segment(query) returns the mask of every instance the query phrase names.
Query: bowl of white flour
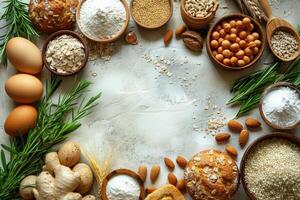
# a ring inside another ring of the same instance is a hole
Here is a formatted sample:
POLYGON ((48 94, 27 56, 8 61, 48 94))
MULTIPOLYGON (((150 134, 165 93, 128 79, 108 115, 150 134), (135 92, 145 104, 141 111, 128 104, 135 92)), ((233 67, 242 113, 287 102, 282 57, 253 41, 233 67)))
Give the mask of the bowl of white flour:
POLYGON ((291 130, 296 128, 300 123, 300 93, 299 89, 295 85, 285 82, 281 82, 272 85, 265 90, 259 106, 261 116, 267 124, 271 127, 275 129, 282 130, 291 130))
POLYGON ((78 27, 83 34, 88 38, 94 41, 103 43, 112 42, 118 39, 125 32, 129 22, 129 8, 125 0, 82 0, 77 10, 76 15, 76 19, 78 27))

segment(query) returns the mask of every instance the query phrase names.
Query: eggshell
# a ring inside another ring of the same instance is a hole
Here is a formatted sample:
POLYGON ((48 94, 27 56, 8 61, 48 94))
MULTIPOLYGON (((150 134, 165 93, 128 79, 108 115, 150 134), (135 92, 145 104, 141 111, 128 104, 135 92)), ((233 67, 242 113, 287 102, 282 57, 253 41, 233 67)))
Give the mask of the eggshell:
POLYGON ((14 67, 19 71, 23 73, 32 74, 34 75, 40 73, 42 69, 43 65, 41 53, 40 49, 34 44, 30 41, 24 38, 20 37, 16 37, 11 39, 10 39, 6 46, 6 53, 9 60, 14 67))
POLYGON ((40 99, 43 93, 43 85, 40 80, 35 77, 31 75, 25 74, 18 74, 11 77, 6 81, 5 85, 5 89, 8 95, 9 96, 15 101, 21 103, 27 104, 28 103, 32 103, 40 99))
POLYGON ((59 149, 58 154, 59 160, 62 165, 69 167, 71 167, 78 163, 80 159, 80 147, 78 143, 74 142, 67 142, 59 149))
POLYGON ((9 135, 14 136, 18 136, 22 135, 27 134, 29 130, 35 126, 35 123, 37 119, 38 113, 35 107, 28 105, 21 105, 12 110, 9 114, 5 122, 4 126, 5 132, 9 135))

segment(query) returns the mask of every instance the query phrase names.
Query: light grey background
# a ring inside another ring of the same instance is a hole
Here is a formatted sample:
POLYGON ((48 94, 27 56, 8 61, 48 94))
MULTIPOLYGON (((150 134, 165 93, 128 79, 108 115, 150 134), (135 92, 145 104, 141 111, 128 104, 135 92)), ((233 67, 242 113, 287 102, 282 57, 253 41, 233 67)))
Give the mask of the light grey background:
MULTIPOLYGON (((206 97, 211 96, 212 105, 220 107, 228 119, 233 118, 238 108, 227 107, 225 103, 231 96, 229 92, 232 81, 241 76, 263 67, 264 63, 269 63, 273 59, 267 50, 257 66, 242 72, 231 72, 218 69, 210 61, 204 48, 202 54, 194 54, 186 49, 181 40, 173 39, 169 47, 164 47, 162 38, 167 28, 175 29, 182 22, 178 6, 180 1, 176 1, 172 19, 165 27, 152 31, 146 31, 137 27, 131 19, 128 29, 137 32, 139 45, 135 46, 128 45, 120 40, 117 45, 117 50, 109 61, 99 60, 90 62, 82 73, 74 77, 66 78, 60 91, 63 93, 77 81, 83 79, 91 80, 94 84, 91 88, 90 95, 102 91, 103 95, 99 104, 94 110, 93 114, 83 120, 82 126, 72 135, 70 139, 78 142, 86 149, 93 152, 101 159, 112 151, 113 158, 112 169, 125 168, 136 170, 140 164, 146 164, 149 168, 154 164, 160 164, 162 168, 157 187, 167 182, 167 172, 162 159, 166 156, 175 160, 177 155, 184 155, 187 159, 199 151, 209 148, 224 150, 224 145, 217 145, 213 137, 207 135, 201 130, 206 127, 207 122, 210 112, 203 109, 207 104, 206 97), (145 62, 144 55, 164 57, 168 60, 174 59, 169 67, 172 76, 161 75, 155 68, 153 64, 145 62)), ((300 22, 300 15, 296 13, 300 8, 300 0, 271 0, 272 6, 275 15, 283 17, 296 26, 300 22)), ((1 105, 0 124, 3 124, 8 112, 14 107, 14 103, 6 94, 4 90, 5 80, 16 72, 12 66, 5 68, 1 65, 0 70, 1 81, 0 86, 0 101, 1 105)), ((230 13, 238 11, 232 0, 220 0, 221 4, 217 14, 217 18, 230 13)), ((251 133, 251 141, 258 137, 273 132, 264 125, 261 131, 251 133)), ((8 138, 1 125, 0 143, 8 143, 8 138)), ((234 199, 246 199, 241 186, 234 199)), ((237 135, 233 134, 230 143, 239 148, 237 135)), ((41 78, 44 80, 49 77, 49 72, 44 68, 41 78)), ((256 109, 249 115, 261 119, 256 109)), ((182 177, 182 172, 177 166, 175 173, 178 177, 182 177)), ((239 149, 238 163, 243 155, 243 150, 239 149)), ((225 126, 221 131, 227 131, 225 126)), ((296 135, 300 135, 298 128, 296 135)), ((151 185, 148 181, 146 186, 151 185)), ((42 43, 38 42, 40 48, 42 43)), ((243 122, 244 118, 239 119, 243 122)))

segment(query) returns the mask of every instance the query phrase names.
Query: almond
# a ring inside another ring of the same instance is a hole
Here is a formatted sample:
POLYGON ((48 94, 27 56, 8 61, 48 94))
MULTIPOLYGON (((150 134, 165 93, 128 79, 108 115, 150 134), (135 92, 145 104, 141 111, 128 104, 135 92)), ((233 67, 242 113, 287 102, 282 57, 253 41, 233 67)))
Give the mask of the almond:
POLYGON ((168 29, 164 36, 164 43, 166 47, 170 42, 173 37, 173 31, 169 29, 169 31, 168 29))
POLYGON ((146 194, 149 194, 155 191, 157 189, 153 186, 150 186, 145 189, 146 190, 146 194))
POLYGON ((147 175, 147 167, 145 166, 140 166, 138 169, 138 174, 142 180, 144 182, 145 182, 147 175))
POLYGON ((230 130, 234 132, 239 133, 243 130, 243 128, 242 124, 235 120, 232 120, 228 121, 228 127, 230 130))
POLYGON ((258 128, 262 125, 261 124, 257 119, 251 118, 247 118, 245 122, 246 126, 250 128, 258 128))
POLYGON ((177 164, 183 169, 185 168, 187 164, 187 160, 183 157, 182 156, 178 156, 176 159, 177 164))
POLYGON ((177 182, 177 188, 181 191, 185 191, 186 186, 185 181, 184 179, 179 179, 177 182))
POLYGON ((249 138, 249 131, 245 130, 243 130, 240 132, 239 139, 239 143, 241 147, 244 147, 246 144, 249 138))
POLYGON ((169 170, 173 171, 175 167, 175 165, 172 160, 166 157, 164 159, 165 164, 169 170))
POLYGON ((216 141, 222 143, 220 142, 224 142, 228 140, 230 140, 228 139, 232 136, 228 133, 217 133, 215 137, 215 139, 216 141))
POLYGON ((236 148, 229 144, 226 146, 226 149, 227 153, 235 157, 239 154, 238 153, 236 149, 236 148))
POLYGON ((169 183, 175 186, 176 188, 177 182, 177 178, 173 173, 169 173, 168 175, 168 179, 169 183))
POLYGON ((182 25, 178 27, 177 28, 175 32, 176 37, 180 37, 182 34, 182 33, 186 31, 186 26, 184 25, 182 25))
POLYGON ((159 165, 155 165, 151 168, 150 177, 151 181, 154 182, 156 181, 160 172, 160 166, 159 165))

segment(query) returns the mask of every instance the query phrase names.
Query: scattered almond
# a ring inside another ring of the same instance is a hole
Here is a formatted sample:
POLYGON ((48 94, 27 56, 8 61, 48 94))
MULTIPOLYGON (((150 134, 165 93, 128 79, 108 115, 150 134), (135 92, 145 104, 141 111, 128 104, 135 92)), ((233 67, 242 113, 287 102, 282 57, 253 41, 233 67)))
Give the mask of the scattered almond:
POLYGON ((183 157, 182 156, 178 156, 176 159, 177 164, 183 169, 185 168, 187 164, 187 160, 183 157))
POLYGON ((177 28, 175 32, 176 37, 180 37, 182 34, 182 33, 186 31, 186 26, 184 25, 182 25, 178 27, 177 28))
POLYGON ((147 167, 142 165, 143 166, 140 166, 138 170, 138 174, 142 180, 144 182, 145 182, 147 175, 147 167))
POLYGON ((166 157, 164 159, 165 164, 169 170, 173 171, 175 167, 175 165, 172 160, 166 157))
POLYGON ((168 175, 168 179, 169 183, 175 186, 176 188, 177 182, 177 178, 174 174, 170 172, 168 175))
POLYGON ((241 147, 244 147, 246 144, 249 138, 249 131, 245 130, 243 130, 240 132, 239 139, 239 143, 241 147))
POLYGON ((217 133, 215 137, 215 140, 220 143, 223 142, 227 141, 232 136, 228 133, 217 133))
POLYGON ((147 195, 148 194, 149 194, 155 191, 157 189, 153 186, 150 186, 145 189, 147 195))
POLYGON ((235 157, 239 154, 238 153, 236 149, 236 148, 229 144, 226 146, 226 149, 227 153, 235 157))
POLYGON ((169 29, 169 31, 168 29, 164 36, 164 43, 166 47, 170 42, 173 37, 173 31, 169 29))
POLYGON ((186 188, 184 179, 179 179, 177 182, 177 188, 181 191, 185 191, 185 187, 186 188))
POLYGON ((247 118, 245 122, 246 126, 250 128, 258 128, 262 125, 261 124, 257 119, 251 118, 247 118))
POLYGON ((243 129, 243 125, 237 121, 235 120, 232 120, 228 121, 228 128, 232 131, 238 133, 240 133, 243 129))
POLYGON ((160 172, 160 166, 159 165, 155 165, 151 168, 150 177, 151 181, 154 182, 156 181, 160 172))

